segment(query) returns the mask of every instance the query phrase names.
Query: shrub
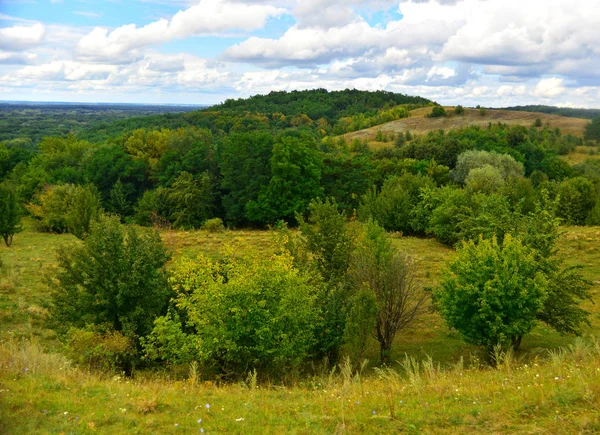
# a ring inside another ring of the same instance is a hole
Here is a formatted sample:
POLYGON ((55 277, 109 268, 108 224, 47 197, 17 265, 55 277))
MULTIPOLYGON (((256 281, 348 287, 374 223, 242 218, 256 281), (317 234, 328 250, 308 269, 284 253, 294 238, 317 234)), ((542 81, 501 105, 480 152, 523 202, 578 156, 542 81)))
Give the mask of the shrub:
POLYGON ((169 258, 158 234, 154 232, 142 232, 134 227, 121 225, 118 217, 103 217, 92 223, 89 235, 81 242, 59 248, 57 254, 58 266, 49 284, 53 290, 51 311, 52 327, 63 336, 70 327, 80 328, 96 327, 105 332, 120 332, 137 345, 139 337, 145 336, 152 330, 154 318, 165 313, 171 294, 166 275, 165 264, 169 258))
POLYGON ((458 156, 456 166, 452 173, 454 180, 458 183, 464 183, 471 170, 489 165, 497 169, 505 181, 512 177, 517 177, 524 176, 524 167, 522 163, 518 162, 511 156, 507 154, 501 154, 494 152, 470 150, 462 153, 458 156))
POLYGON ((528 333, 535 326, 538 314, 543 307, 547 294, 548 284, 544 275, 539 269, 534 251, 524 246, 516 239, 507 234, 501 247, 495 238, 490 240, 481 239, 477 242, 471 241, 463 244, 458 250, 456 259, 449 263, 440 283, 434 292, 435 301, 442 316, 449 326, 458 330, 467 342, 484 346, 490 351, 497 345, 506 345, 510 343, 517 350, 523 335, 528 333))
POLYGON ((222 232, 225 228, 223 222, 221 218, 214 218, 206 220, 202 227, 202 229, 203 229, 212 233, 222 232))
POLYGON ((430 118, 446 117, 447 115, 446 111, 445 111, 444 107, 440 106, 434 106, 431 112, 426 116, 430 118))
POLYGON ((91 222, 99 217, 102 211, 98 192, 94 186, 77 186, 70 184, 48 186, 36 196, 33 202, 25 206, 35 219, 38 230, 45 232, 63 233, 68 232, 73 234, 80 238, 89 232, 91 222))
MULTIPOLYGON (((315 345, 315 331, 320 328, 320 309, 316 302, 320 288, 313 285, 311 278, 294 268, 292 257, 285 253, 267 258, 257 255, 245 258, 229 257, 218 263, 201 254, 196 261, 184 259, 173 273, 172 282, 177 295, 175 301, 187 321, 185 335, 176 330, 177 320, 160 319, 155 322, 155 327, 149 339, 153 344, 149 356, 160 354, 168 356, 171 340, 158 339, 162 332, 168 328, 168 335, 180 341, 197 343, 190 357, 217 368, 227 375, 242 375, 253 369, 270 374, 281 375, 290 370, 298 369, 310 357, 315 345)), ((178 359, 186 356, 178 353, 178 359)))
POLYGON ((454 110, 455 115, 459 116, 464 114, 465 112, 465 110, 463 106, 461 105, 457 105, 454 110))
POLYGON ((488 164, 487 164, 482 167, 471 169, 468 174, 465 180, 465 187, 468 191, 472 192, 490 194, 498 191, 504 186, 505 182, 499 169, 488 164))
POLYGON ((86 366, 90 369, 103 370, 114 370, 123 367, 127 361, 131 360, 137 354, 134 342, 120 332, 116 331, 112 331, 102 332, 91 329, 84 329, 72 328, 67 332, 66 345, 66 353, 69 358, 79 364, 86 366))

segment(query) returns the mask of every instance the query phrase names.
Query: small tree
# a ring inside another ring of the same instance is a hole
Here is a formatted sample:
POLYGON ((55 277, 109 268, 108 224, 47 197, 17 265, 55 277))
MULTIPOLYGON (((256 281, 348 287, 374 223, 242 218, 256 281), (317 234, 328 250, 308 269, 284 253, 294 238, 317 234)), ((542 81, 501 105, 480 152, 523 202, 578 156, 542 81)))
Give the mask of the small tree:
POLYGON ((59 248, 57 255, 58 266, 49 283, 53 290, 51 312, 53 326, 62 336, 70 327, 81 328, 92 327, 106 332, 117 331, 138 344, 139 338, 151 333, 154 318, 165 313, 171 293, 167 280, 165 265, 169 258, 158 234, 154 232, 141 232, 134 227, 121 225, 118 217, 103 217, 92 223, 89 235, 81 242, 59 248))
POLYGON ((459 116, 464 114, 465 112, 465 110, 463 106, 461 105, 457 105, 454 110, 455 115, 459 116))
POLYGON ((415 278, 415 265, 408 256, 396 250, 387 237, 384 229, 371 220, 364 225, 364 233, 353 255, 350 275, 357 286, 371 290, 375 295, 377 302, 377 311, 374 335, 380 345, 380 357, 383 364, 389 362, 393 341, 396 335, 407 326, 423 311, 428 296, 418 284, 415 278))
POLYGON ((430 118, 446 117, 448 115, 447 114, 443 106, 434 106, 431 112, 426 116, 430 118))
POLYGON ((495 239, 481 239, 476 243, 472 241, 463 244, 458 250, 456 259, 449 263, 441 281, 434 293, 435 302, 447 324, 460 332, 467 342, 484 346, 490 351, 497 345, 511 344, 515 350, 519 348, 522 336, 528 333, 535 326, 538 314, 543 307, 547 294, 548 283, 543 273, 538 267, 534 250, 522 245, 519 240, 507 235, 502 246, 495 239))
POLYGON ((21 210, 15 190, 5 185, 0 184, 0 233, 7 247, 10 247, 12 243, 14 234, 22 231, 21 220, 21 210))

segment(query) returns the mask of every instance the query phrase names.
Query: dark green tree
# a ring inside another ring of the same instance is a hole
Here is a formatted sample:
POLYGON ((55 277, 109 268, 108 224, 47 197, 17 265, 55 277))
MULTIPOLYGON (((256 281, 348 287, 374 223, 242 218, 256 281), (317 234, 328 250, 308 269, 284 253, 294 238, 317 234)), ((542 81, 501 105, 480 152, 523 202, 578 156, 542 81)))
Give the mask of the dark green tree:
POLYGON ((586 125, 584 135, 585 141, 596 141, 596 142, 600 141, 600 116, 596 116, 590 123, 586 125))
POLYGON ((83 241, 59 248, 57 254, 58 266, 50 281, 52 292, 51 318, 53 327, 63 336, 70 327, 83 328, 92 326, 105 331, 118 331, 135 342, 152 331, 154 318, 166 313, 167 305, 172 294, 167 279, 165 265, 169 257, 157 232, 142 231, 130 226, 122 226, 117 217, 102 217, 97 221, 92 223, 89 234, 83 241))
POLYGON ((5 184, 0 184, 0 233, 7 247, 11 246, 15 234, 22 231, 21 220, 22 212, 15 189, 5 184))

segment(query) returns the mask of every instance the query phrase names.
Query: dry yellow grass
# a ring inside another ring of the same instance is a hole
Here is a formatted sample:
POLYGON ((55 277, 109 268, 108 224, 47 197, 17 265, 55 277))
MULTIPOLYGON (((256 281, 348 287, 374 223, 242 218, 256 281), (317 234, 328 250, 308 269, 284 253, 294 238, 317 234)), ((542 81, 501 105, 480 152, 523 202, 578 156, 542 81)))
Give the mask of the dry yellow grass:
MULTIPOLYGON (((486 116, 481 116, 478 109, 465 109, 464 115, 458 116, 453 115, 446 118, 429 118, 425 116, 431 112, 431 107, 413 110, 409 118, 402 119, 366 129, 346 134, 345 139, 349 142, 355 139, 368 140, 375 147, 392 146, 392 142, 384 143, 374 142, 376 134, 380 130, 384 133, 396 133, 409 131, 418 135, 426 134, 430 131, 457 129, 473 125, 486 126, 490 123, 504 123, 510 125, 522 125, 530 127, 538 117, 544 125, 548 125, 552 128, 559 128, 563 134, 571 134, 579 137, 583 136, 585 126, 590 120, 541 113, 488 109, 486 116)), ((454 107, 444 107, 448 113, 453 113, 454 107)))

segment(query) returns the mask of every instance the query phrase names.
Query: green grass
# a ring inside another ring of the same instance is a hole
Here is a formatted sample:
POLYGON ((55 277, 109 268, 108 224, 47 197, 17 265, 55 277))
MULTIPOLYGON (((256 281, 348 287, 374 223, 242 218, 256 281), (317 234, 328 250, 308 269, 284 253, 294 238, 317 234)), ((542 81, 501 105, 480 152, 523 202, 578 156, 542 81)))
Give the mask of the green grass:
MULTIPOLYGON (((207 432, 252 433, 484 433, 513 431, 531 433, 597 433, 600 429, 600 352, 587 349, 572 336, 562 336, 541 325, 524 338, 521 351, 514 356, 515 366, 504 366, 497 370, 478 368, 481 356, 475 347, 465 344, 457 333, 449 330, 437 314, 429 312, 400 334, 394 344, 392 357, 394 373, 382 374, 369 365, 360 378, 341 374, 316 371, 317 375, 285 386, 271 384, 259 374, 260 388, 255 390, 244 384, 215 386, 200 374, 190 377, 187 367, 156 373, 138 373, 132 380, 90 373, 83 368, 74 368, 55 351, 60 348, 55 336, 45 325, 50 295, 45 280, 54 265, 56 247, 76 240, 73 236, 35 233, 26 222, 26 231, 17 235, 12 248, 0 247, 0 257, 4 265, 0 272, 0 433, 199 433, 198 418, 207 432), (418 376, 406 374, 403 364, 407 355, 421 362, 429 357, 436 363, 418 376), (565 362, 547 361, 548 349, 574 346, 576 350, 563 358, 565 362), (203 407, 211 403, 210 412, 203 407)), ((173 254, 171 266, 183 257, 193 257, 201 252, 216 257, 226 244, 235 244, 239 251, 256 249, 267 254, 275 250, 273 233, 266 231, 226 231, 221 233, 172 231, 162 231, 161 236, 173 254)), ((560 251, 570 264, 583 263, 585 275, 593 282, 593 303, 585 303, 592 315, 591 334, 600 328, 600 227, 567 227, 560 241, 560 251)), ((414 257, 419 268, 418 275, 425 287, 435 285, 446 262, 455 252, 432 239, 394 236, 394 243, 414 257)), ((377 343, 372 342, 367 357, 377 363, 377 343)))

